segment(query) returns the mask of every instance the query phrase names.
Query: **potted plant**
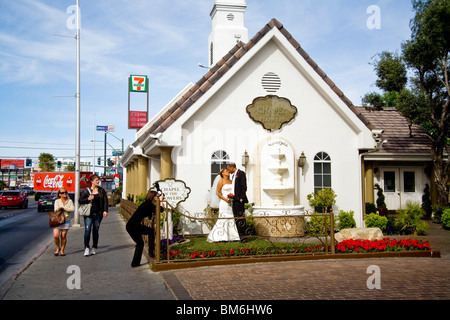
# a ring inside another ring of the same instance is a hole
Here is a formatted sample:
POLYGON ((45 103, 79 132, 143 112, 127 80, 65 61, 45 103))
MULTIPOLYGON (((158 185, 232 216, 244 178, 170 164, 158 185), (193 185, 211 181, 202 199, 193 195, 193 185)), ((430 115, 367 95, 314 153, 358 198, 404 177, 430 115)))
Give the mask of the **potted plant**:
POLYGON ((380 216, 386 216, 387 214, 387 208, 385 202, 385 197, 383 193, 383 190, 377 183, 376 188, 378 189, 377 194, 378 197, 376 201, 377 207, 378 212, 380 216))

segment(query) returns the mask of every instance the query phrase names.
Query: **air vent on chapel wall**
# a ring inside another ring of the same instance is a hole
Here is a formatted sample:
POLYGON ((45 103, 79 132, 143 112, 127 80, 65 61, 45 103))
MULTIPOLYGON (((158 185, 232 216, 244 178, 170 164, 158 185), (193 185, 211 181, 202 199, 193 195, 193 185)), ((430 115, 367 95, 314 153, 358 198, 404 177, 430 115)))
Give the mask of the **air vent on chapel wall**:
POLYGON ((265 91, 269 93, 274 93, 278 91, 280 89, 281 85, 281 80, 278 75, 272 72, 268 72, 263 76, 262 81, 262 86, 265 91))

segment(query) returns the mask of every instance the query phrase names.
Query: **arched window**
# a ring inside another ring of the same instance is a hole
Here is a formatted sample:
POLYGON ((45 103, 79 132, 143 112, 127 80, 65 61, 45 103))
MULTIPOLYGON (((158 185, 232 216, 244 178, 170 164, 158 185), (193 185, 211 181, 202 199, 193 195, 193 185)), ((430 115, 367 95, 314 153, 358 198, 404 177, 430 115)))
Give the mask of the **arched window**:
POLYGON ((211 186, 213 183, 215 178, 220 171, 227 166, 227 164, 229 161, 229 155, 224 151, 220 150, 213 153, 211 159, 211 186))
POLYGON ((315 155, 314 161, 314 193, 325 188, 331 188, 331 158, 326 152, 320 152, 315 155))

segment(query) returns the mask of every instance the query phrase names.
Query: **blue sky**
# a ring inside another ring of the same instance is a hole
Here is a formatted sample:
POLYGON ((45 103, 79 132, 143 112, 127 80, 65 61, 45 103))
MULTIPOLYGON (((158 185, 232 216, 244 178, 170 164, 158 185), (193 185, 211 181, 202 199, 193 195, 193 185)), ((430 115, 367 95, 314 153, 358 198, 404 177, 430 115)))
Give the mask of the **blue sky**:
MULTIPOLYGON (((121 149, 120 139, 124 139, 125 148, 134 141, 136 131, 127 128, 127 79, 130 74, 143 74, 149 76, 150 104, 150 117, 154 115, 190 82, 195 83, 202 77, 206 70, 199 67, 198 63, 208 64, 208 37, 211 30, 210 13, 214 0, 80 0, 81 22, 81 157, 90 160, 93 156, 94 125, 115 126, 115 131, 108 141, 114 149, 121 149)), ((0 0, 0 158, 37 158, 41 152, 51 153, 56 157, 75 157, 76 125, 76 39, 57 35, 74 37, 76 31, 71 29, 75 0, 0 0)), ((375 54, 385 50, 399 52, 402 42, 410 38, 409 21, 413 16, 411 0, 247 0, 245 23, 251 39, 272 17, 281 22, 292 35, 355 105, 360 105, 362 95, 375 90, 374 83, 376 79, 370 62, 375 54), (374 12, 367 12, 370 6, 377 6, 380 11, 380 29, 368 29, 367 22, 374 12)), ((138 111, 146 109, 144 95, 132 94, 132 110, 138 111)), ((98 130, 95 134, 97 157, 102 155, 104 134, 98 130)))

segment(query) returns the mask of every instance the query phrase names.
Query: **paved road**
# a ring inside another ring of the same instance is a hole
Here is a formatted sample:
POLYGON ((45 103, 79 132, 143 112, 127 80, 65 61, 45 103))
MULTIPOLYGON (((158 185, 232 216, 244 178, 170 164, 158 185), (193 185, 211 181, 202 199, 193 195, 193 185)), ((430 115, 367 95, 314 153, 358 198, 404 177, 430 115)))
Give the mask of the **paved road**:
POLYGON ((15 271, 16 266, 25 264, 48 240, 51 231, 48 226, 48 214, 45 212, 37 212, 37 202, 34 201, 34 197, 29 197, 29 205, 27 209, 9 208, 0 210, 0 284, 9 278, 15 271))

